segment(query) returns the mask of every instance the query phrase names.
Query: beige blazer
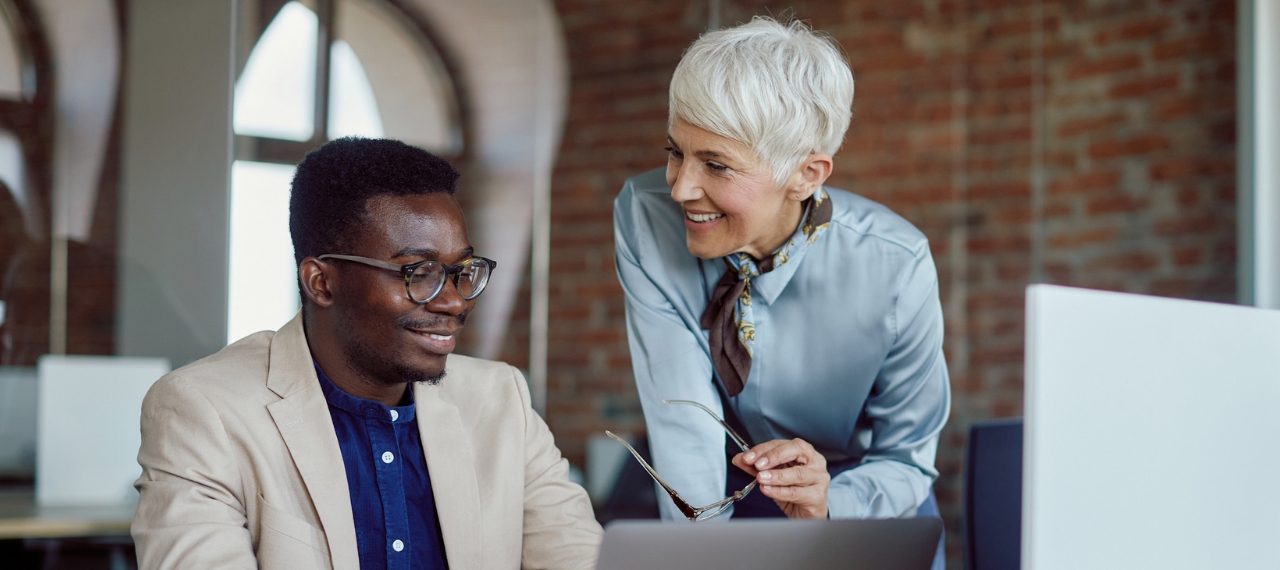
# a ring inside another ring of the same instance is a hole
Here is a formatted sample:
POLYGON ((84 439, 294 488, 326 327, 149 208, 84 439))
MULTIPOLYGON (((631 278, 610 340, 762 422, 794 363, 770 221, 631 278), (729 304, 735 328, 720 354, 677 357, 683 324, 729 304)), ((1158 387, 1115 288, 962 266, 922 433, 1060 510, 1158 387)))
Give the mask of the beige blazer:
MULTIPOLYGON (((141 496, 132 527, 140 568, 355 569, 359 566, 355 530, 343 460, 328 408, 316 375, 299 316, 276 332, 260 332, 161 378, 150 390, 143 404, 139 461, 144 472, 135 484, 141 496)), ((417 421, 435 497, 447 559, 452 569, 594 568, 602 535, 584 489, 568 480, 568 467, 544 422, 531 408, 525 380, 515 367, 451 354, 442 384, 415 386, 417 421)))

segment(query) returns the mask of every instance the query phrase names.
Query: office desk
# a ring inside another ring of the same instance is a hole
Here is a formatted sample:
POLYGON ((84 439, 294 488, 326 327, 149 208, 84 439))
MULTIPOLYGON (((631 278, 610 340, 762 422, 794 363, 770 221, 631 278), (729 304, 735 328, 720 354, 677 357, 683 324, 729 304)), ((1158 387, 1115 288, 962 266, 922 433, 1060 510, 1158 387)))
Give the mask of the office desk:
POLYGON ((128 537, 134 507, 102 507, 80 506, 58 507, 37 507, 35 503, 34 490, 28 489, 0 491, 0 539, 54 539, 80 537, 128 537))

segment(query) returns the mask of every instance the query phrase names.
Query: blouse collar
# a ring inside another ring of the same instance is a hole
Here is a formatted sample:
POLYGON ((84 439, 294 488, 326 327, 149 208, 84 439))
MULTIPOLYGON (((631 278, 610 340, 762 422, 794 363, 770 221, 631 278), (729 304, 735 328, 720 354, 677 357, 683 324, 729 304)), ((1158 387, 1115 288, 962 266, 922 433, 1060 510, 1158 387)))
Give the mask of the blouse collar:
POLYGON ((818 241, 829 226, 833 212, 831 200, 824 188, 820 187, 810 199, 806 200, 806 206, 800 222, 791 237, 764 263, 759 263, 748 254, 732 254, 724 258, 728 264, 741 273, 745 270, 751 274, 752 297, 761 300, 767 304, 771 304, 785 288, 801 263, 810 247, 818 241))

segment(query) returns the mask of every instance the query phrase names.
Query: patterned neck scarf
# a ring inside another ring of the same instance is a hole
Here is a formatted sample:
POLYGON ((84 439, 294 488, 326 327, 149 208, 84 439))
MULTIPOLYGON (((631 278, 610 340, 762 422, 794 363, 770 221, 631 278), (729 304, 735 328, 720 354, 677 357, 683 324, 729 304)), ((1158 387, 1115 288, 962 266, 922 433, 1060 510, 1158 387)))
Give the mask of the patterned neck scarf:
POLYGON ((806 248, 816 242, 822 230, 828 227, 832 214, 832 206, 826 191, 821 188, 807 201, 802 225, 789 241, 769 258, 757 263, 750 255, 743 253, 730 254, 724 258, 727 269, 715 286, 710 300, 700 319, 701 327, 709 331, 711 355, 714 367, 732 398, 741 392, 750 373, 755 335, 752 313, 751 280, 786 264, 797 248, 806 248))

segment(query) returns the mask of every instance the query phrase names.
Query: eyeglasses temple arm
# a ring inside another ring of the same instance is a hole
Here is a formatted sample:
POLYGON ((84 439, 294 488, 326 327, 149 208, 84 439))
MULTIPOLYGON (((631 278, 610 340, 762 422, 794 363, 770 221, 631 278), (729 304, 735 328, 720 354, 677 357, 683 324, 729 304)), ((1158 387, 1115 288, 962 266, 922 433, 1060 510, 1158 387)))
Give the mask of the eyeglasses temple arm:
POLYGON ((360 263, 371 266, 398 272, 402 272, 402 266, 388 262, 359 256, 344 255, 338 254, 324 254, 317 257, 317 259, 323 259, 330 258, 350 261, 360 263))
POLYGON ((702 404, 694 401, 669 399, 662 399, 663 404, 680 404, 696 406, 704 411, 717 421, 730 436, 732 437, 743 452, 749 451, 750 447, 743 438, 736 433, 722 418, 713 411, 702 404))
POLYGON ((608 436, 621 443, 629 450, 634 457, 642 466, 650 476, 670 494, 674 496, 679 496, 670 485, 662 478, 657 473, 642 457, 627 441, 607 430, 605 432, 608 436))

